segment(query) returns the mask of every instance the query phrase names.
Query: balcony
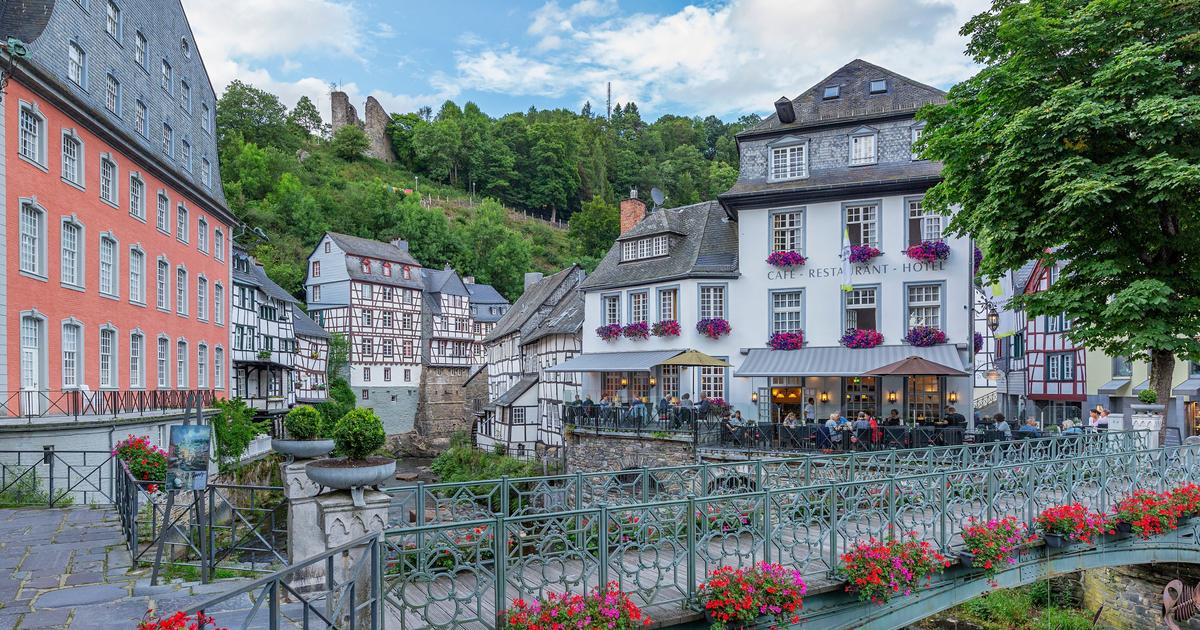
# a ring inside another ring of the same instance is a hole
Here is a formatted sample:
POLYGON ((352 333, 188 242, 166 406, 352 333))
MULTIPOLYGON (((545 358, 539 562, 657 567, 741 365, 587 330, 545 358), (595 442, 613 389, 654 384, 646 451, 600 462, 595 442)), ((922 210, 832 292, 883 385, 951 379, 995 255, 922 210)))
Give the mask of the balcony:
POLYGON ((27 390, 3 392, 0 401, 0 419, 24 418, 31 423, 36 419, 47 421, 74 421, 124 417, 138 417, 182 413, 199 405, 203 409, 212 408, 217 392, 213 390, 164 389, 160 390, 103 390, 97 391, 77 389, 62 390, 27 390))

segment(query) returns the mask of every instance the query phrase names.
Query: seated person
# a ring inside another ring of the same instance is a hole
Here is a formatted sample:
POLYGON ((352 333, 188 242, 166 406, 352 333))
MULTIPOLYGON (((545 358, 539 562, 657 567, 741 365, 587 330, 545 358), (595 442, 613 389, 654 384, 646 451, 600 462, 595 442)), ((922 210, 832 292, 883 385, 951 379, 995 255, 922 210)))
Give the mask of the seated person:
POLYGON ((789 412, 786 416, 783 421, 783 426, 790 428, 795 428, 798 422, 798 418, 794 412, 789 412))
POLYGON ((855 430, 866 429, 871 429, 870 421, 866 412, 862 412, 860 411, 857 418, 853 423, 853 427, 855 430))
POLYGON ((1029 417, 1019 430, 1020 433, 1029 437, 1041 437, 1041 431, 1038 426, 1035 418, 1029 417))
POLYGON ((1007 436, 1011 435, 1011 428, 1005 417, 1002 413, 996 413, 993 417, 993 422, 994 430, 999 431, 1007 436))
POLYGON ((898 410, 896 409, 892 409, 889 414, 884 420, 883 424, 889 426, 899 426, 902 424, 902 420, 898 410))
POLYGON ((950 426, 966 426, 966 419, 962 414, 958 413, 953 406, 947 406, 946 411, 945 422, 950 426))
POLYGON ((1074 424, 1071 420, 1064 420, 1062 424, 1060 434, 1063 435, 1078 435, 1082 434, 1082 429, 1074 424))

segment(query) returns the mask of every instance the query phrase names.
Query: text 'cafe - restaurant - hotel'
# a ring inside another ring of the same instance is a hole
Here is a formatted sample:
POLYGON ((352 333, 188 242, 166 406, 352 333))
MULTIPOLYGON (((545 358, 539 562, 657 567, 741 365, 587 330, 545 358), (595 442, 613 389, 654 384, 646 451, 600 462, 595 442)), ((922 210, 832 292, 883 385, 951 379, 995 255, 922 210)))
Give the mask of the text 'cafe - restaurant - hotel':
POLYGON ((779 99, 774 115, 739 135, 741 166, 737 183, 716 201, 648 212, 636 198, 621 202, 621 236, 582 286, 586 310, 581 354, 549 369, 581 374, 581 397, 627 399, 683 396, 721 398, 752 421, 777 421, 791 411, 801 418, 802 402, 813 397, 817 419, 831 414, 887 416, 894 408, 910 423, 938 421, 949 404, 968 417, 972 398, 974 248, 969 239, 943 237, 946 218, 924 210, 921 196, 940 179, 941 164, 916 158, 912 148, 922 129, 914 114, 923 104, 943 102, 944 92, 856 59, 792 100, 779 99), (864 374, 915 355, 947 369, 943 375, 869 376, 864 374), (689 348, 726 360, 733 368, 660 365, 689 348))

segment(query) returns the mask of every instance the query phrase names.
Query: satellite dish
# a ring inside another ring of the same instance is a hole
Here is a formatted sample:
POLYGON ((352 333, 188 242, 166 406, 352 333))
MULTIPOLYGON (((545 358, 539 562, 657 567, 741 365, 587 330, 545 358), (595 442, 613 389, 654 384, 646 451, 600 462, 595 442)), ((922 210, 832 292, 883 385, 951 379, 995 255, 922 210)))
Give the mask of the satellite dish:
POLYGON ((656 207, 660 207, 665 200, 665 196, 661 190, 656 187, 652 187, 651 192, 652 201, 656 207))

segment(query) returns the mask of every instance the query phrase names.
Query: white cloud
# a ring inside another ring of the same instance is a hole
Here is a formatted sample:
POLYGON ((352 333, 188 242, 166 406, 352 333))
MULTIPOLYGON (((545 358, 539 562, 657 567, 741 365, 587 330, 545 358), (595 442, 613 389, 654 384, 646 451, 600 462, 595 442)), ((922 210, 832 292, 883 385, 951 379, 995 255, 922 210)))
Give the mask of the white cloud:
POLYGON ((375 28, 371 33, 374 37, 386 39, 394 38, 395 34, 394 28, 389 23, 383 22, 378 22, 375 28))
POLYGON ((216 55, 238 58, 265 59, 316 49, 332 50, 357 59, 362 42, 362 33, 357 12, 350 4, 328 0, 183 0, 190 23, 207 56, 216 55))

